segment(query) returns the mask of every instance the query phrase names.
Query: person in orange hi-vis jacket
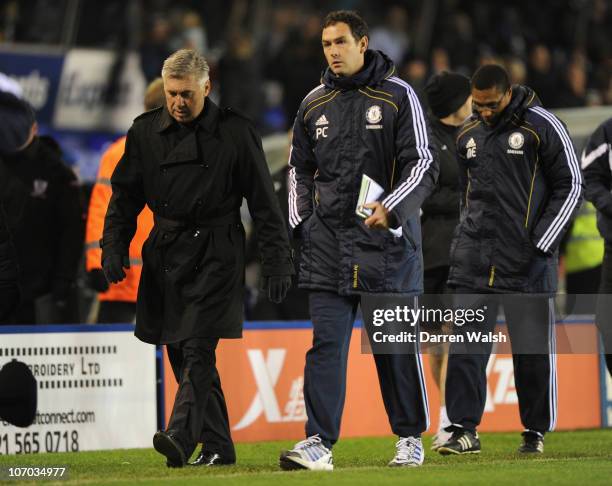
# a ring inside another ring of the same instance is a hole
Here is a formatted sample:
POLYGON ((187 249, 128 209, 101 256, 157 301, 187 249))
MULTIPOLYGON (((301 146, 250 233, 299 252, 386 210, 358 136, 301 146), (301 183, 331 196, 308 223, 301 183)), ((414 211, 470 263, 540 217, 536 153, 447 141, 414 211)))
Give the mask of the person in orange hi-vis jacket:
MULTIPOLYGON (((127 137, 123 136, 110 145, 101 158, 97 179, 92 191, 89 206, 86 233, 86 265, 89 286, 98 293, 99 307, 97 323, 124 323, 134 321, 138 288, 142 267, 141 249, 153 226, 153 216, 147 205, 140 214, 137 221, 137 230, 129 248, 130 268, 126 270, 126 279, 116 284, 108 283, 102 270, 100 241, 103 232, 104 218, 112 195, 111 176, 124 152, 127 137)), ((164 102, 163 82, 161 78, 157 78, 149 84, 146 90, 144 104, 147 111, 161 106, 164 102)))

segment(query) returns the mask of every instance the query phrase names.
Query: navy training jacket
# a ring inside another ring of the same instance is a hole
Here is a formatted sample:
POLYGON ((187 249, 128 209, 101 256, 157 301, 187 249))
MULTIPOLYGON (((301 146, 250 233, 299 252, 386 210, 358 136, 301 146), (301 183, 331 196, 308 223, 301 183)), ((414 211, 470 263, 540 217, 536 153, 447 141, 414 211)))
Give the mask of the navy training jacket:
POLYGON ((488 127, 476 114, 464 125, 457 138, 457 149, 462 180, 462 205, 460 223, 456 229, 451 249, 451 266, 448 282, 450 286, 466 287, 477 291, 551 294, 557 290, 558 246, 582 200, 582 177, 573 145, 565 125, 554 115, 541 107, 535 92, 525 86, 513 86, 513 97, 496 125, 488 127))
POLYGON ((586 187, 585 197, 597 208, 597 223, 599 231, 608 245, 612 243, 612 156, 612 117, 600 124, 590 137, 583 152, 581 161, 586 187))
POLYGON ((362 293, 381 293, 411 295, 422 293, 422 259, 419 211, 421 204, 435 186, 438 170, 427 121, 417 96, 408 84, 394 75, 395 69, 389 58, 379 51, 366 51, 364 68, 353 77, 338 77, 328 68, 324 73, 321 85, 312 90, 301 103, 294 125, 289 165, 289 223, 302 242, 298 284, 302 288, 333 291, 343 295, 362 293), (379 199, 390 212, 390 219, 402 228, 401 236, 395 236, 389 231, 369 229, 355 212, 363 174, 367 174, 385 190, 379 199))

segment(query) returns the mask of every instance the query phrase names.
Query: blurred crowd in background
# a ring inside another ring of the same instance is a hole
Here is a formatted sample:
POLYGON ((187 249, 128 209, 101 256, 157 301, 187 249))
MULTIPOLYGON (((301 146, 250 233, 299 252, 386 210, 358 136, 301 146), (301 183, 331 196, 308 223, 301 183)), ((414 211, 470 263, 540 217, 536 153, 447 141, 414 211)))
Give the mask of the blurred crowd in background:
MULTIPOLYGON (((10 52, 15 47, 36 52, 62 52, 77 48, 111 50, 118 61, 113 66, 104 97, 120 105, 119 86, 122 60, 137 51, 143 77, 148 82, 159 76, 163 61, 175 50, 186 47, 201 50, 211 66, 212 98, 222 106, 231 106, 252 118, 263 135, 285 133, 291 126, 301 100, 319 82, 325 63, 321 45, 321 21, 327 12, 338 9, 354 9, 361 13, 370 26, 370 48, 383 50, 395 63, 399 76, 409 82, 425 104, 424 88, 431 75, 447 70, 470 76, 483 63, 504 64, 515 82, 533 87, 547 109, 612 105, 612 0, 531 1, 525 0, 504 3, 481 0, 408 0, 403 2, 352 0, 228 0, 107 0, 100 2, 85 0, 0 0, 0 49, 10 52)), ((55 279, 46 288, 55 303, 61 302, 64 307, 57 317, 38 322, 94 322, 95 285, 89 285, 83 263, 78 278, 55 279)), ((82 178, 82 170, 78 179, 82 212, 62 222, 65 212, 56 210, 50 215, 36 210, 36 223, 28 226, 24 240, 34 242, 39 260, 46 258, 42 247, 50 247, 45 239, 31 235, 42 230, 60 240, 59 223, 77 233, 75 248, 83 246, 82 232, 93 181, 82 178)), ((282 306, 272 306, 258 296, 255 245, 251 240, 247 284, 250 291, 245 304, 248 319, 308 319, 305 297, 296 288, 282 306)), ((54 140, 42 137, 30 151, 46 149, 53 157, 77 166, 54 140)), ((274 174, 281 207, 287 212, 284 169, 274 174)), ((65 177, 66 190, 57 191, 59 201, 74 193, 74 178, 65 177)), ((47 190, 33 174, 34 182, 32 197, 47 190)), ((31 275, 40 276, 40 265, 32 260, 31 275)), ((31 314, 25 316, 23 322, 35 319, 31 314)))
POLYGON ((316 85, 325 66, 320 43, 320 21, 327 11, 343 8, 358 10, 370 25, 370 48, 383 50, 393 59, 400 75, 420 93, 430 75, 446 69, 470 75, 482 63, 493 62, 505 64, 514 82, 527 84, 534 89, 548 108, 612 105, 612 0, 533 1, 523 0, 502 3, 483 0, 410 0, 402 2, 383 0, 290 1, 286 0, 108 0, 101 2, 70 0, 2 0, 1 7, 0 41, 113 49, 119 52, 139 50, 143 72, 148 82, 159 75, 161 63, 170 53, 182 47, 199 49, 209 60, 216 89, 215 95, 221 104, 238 108, 255 120, 264 134, 289 128, 302 97, 316 85))

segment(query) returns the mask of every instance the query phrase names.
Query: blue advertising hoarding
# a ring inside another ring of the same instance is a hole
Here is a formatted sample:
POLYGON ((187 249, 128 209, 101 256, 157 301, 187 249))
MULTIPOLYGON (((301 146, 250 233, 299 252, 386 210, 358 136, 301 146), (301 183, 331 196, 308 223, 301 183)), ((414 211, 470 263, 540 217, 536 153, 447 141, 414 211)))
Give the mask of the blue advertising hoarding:
POLYGON ((5 52, 0 51, 0 71, 14 79, 21 85, 24 98, 32 105, 36 112, 37 120, 43 123, 50 123, 53 118, 58 90, 64 62, 64 56, 57 54, 29 54, 5 52))

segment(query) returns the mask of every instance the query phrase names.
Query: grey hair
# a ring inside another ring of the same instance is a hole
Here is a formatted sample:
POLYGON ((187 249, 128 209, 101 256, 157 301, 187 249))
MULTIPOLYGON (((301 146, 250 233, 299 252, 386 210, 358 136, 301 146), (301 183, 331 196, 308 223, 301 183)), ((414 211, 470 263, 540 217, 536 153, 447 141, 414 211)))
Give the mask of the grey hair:
POLYGON ((190 76, 194 76, 203 85, 209 78, 209 66, 203 56, 193 49, 182 49, 175 52, 164 61, 161 73, 163 79, 170 78, 176 78, 181 79, 190 76))

